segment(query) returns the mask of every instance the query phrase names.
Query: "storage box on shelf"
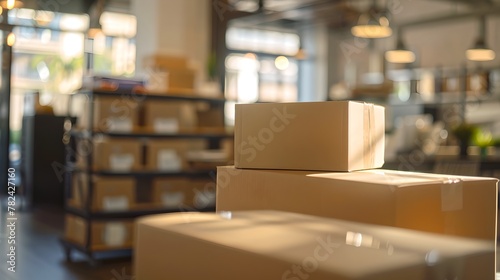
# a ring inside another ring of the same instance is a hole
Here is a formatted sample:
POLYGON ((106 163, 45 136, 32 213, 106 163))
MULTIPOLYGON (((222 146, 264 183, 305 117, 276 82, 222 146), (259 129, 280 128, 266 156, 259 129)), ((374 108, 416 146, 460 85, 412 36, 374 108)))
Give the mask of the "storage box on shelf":
POLYGON ((90 204, 90 210, 95 211, 109 212, 118 211, 126 211, 134 209, 136 198, 136 181, 134 177, 127 176, 116 178, 111 178, 96 176, 92 176, 89 178, 87 174, 79 173, 72 176, 74 177, 72 189, 72 195, 69 201, 71 207, 85 209, 87 201, 89 197, 89 183, 92 183, 94 189, 90 204))
POLYGON ((131 100, 106 96, 95 98, 94 120, 93 123, 94 128, 98 131, 131 132, 137 128, 139 124, 139 106, 131 100))
POLYGON ((89 239, 91 243, 89 248, 94 251, 103 251, 111 249, 131 249, 133 244, 134 224, 132 220, 107 221, 108 222, 98 221, 91 221, 75 215, 67 214, 65 220, 65 233, 64 235, 67 240, 75 243, 82 247, 86 244, 88 237, 87 235, 89 231, 91 235, 89 239))
POLYGON ((146 168, 149 170, 173 171, 174 172, 189 169, 187 158, 187 153, 190 151, 202 150, 206 148, 207 144, 204 139, 167 139, 165 140, 151 139, 147 142, 146 151, 146 168))
POLYGON ((195 86, 195 79, 197 71, 189 65, 189 61, 187 57, 170 55, 159 54, 155 54, 146 57, 143 61, 145 67, 153 71, 161 71, 169 74, 167 76, 168 81, 167 82, 169 89, 180 90, 180 91, 189 90, 194 90, 195 86))
POLYGON ((144 124, 146 131, 149 131, 157 133, 178 133, 179 131, 192 130, 196 128, 197 124, 195 103, 183 101, 182 102, 176 101, 168 103, 146 100, 142 107, 144 118, 144 124))
POLYGON ((68 176, 72 177, 66 187, 66 205, 67 213, 72 215, 65 227, 67 232, 73 232, 76 226, 86 238, 68 238, 67 234, 62 240, 69 261, 73 249, 83 251, 92 263, 96 260, 98 252, 108 251, 111 253, 128 246, 103 246, 102 236, 95 237, 101 224, 112 224, 108 232, 116 232, 118 227, 112 223, 133 219, 146 214, 197 210, 204 211, 214 211, 215 185, 212 172, 206 169, 196 169, 189 165, 186 156, 188 152, 213 149, 220 150, 224 139, 232 137, 232 133, 223 126, 207 128, 198 126, 196 108, 224 111, 225 99, 215 98, 207 98, 191 95, 139 92, 132 89, 113 91, 98 89, 80 91, 70 98, 70 103, 80 99, 75 96, 86 95, 83 106, 69 106, 73 108, 86 106, 81 115, 85 119, 66 132, 70 141, 66 141, 68 176), (204 188, 207 183, 211 181, 211 188, 204 188))
POLYGON ((94 149, 93 153, 98 156, 93 157, 92 170, 104 170, 128 172, 129 171, 142 169, 142 164, 141 160, 142 156, 142 147, 141 143, 133 139, 94 139, 94 149))
POLYGON ((171 178, 159 178, 154 180, 153 185, 153 202, 156 206, 169 208, 188 209, 201 209, 213 207, 215 202, 215 183, 213 180, 200 178, 199 179, 171 178))

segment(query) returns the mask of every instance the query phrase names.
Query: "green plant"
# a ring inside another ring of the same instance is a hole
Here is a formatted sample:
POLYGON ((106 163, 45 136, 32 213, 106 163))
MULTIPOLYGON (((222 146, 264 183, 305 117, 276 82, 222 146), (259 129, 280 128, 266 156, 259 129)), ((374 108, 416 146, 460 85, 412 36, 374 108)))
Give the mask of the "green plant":
POLYGON ((471 141, 475 135, 480 130, 477 126, 470 124, 464 122, 453 129, 452 132, 453 134, 462 145, 468 145, 472 142, 471 141))
POLYGON ((216 56, 215 52, 213 52, 209 55, 207 63, 207 72, 208 78, 212 81, 216 80, 217 76, 217 63, 216 56))
POLYGON ((479 129, 475 135, 473 136, 473 140, 474 144, 482 148, 485 148, 494 144, 493 139, 491 132, 482 130, 479 129))

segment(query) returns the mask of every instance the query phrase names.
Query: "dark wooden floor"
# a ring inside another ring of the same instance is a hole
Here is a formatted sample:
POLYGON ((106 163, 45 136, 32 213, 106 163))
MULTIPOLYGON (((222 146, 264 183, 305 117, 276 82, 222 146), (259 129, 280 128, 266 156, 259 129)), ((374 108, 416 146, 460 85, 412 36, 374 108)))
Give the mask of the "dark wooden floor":
POLYGON ((8 270, 9 265, 7 261, 9 251, 8 236, 10 232, 8 226, 6 207, 2 206, 0 210, 0 280, 25 280, 29 279, 72 280, 88 279, 105 280, 133 280, 134 278, 131 274, 131 258, 100 261, 97 266, 91 267, 83 256, 78 253, 73 253, 73 262, 66 262, 64 251, 60 243, 59 239, 63 232, 64 215, 62 209, 51 207, 39 207, 29 211, 15 213, 17 218, 15 231, 16 249, 16 271, 12 272, 8 270))

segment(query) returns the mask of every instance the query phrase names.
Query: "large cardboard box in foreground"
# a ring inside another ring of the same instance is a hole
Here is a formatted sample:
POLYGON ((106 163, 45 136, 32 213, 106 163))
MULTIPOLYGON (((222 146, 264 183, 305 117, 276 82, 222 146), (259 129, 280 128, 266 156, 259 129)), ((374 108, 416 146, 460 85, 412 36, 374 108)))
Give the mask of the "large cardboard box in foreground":
POLYGON ((271 103, 253 104, 237 104, 235 116, 235 166, 239 168, 306 170, 341 171, 348 171, 377 168, 382 167, 384 160, 384 144, 385 124, 384 107, 371 104, 349 101, 334 101, 328 102, 271 103))
POLYGON ((451 237, 381 226, 362 224, 299 214, 274 211, 250 211, 217 214, 201 213, 179 213, 150 216, 138 219, 134 251, 134 272, 137 280, 158 280, 163 279, 190 280, 196 279, 241 280, 311 279, 320 280, 402 280, 457 279, 468 280, 495 279, 495 248, 490 242, 463 238, 451 237))
POLYGON ((451 176, 387 170, 369 170, 353 172, 339 172, 319 173, 303 171, 257 170, 239 169, 230 166, 217 168, 217 211, 227 211, 273 209, 322 216, 367 223, 399 227, 443 234, 496 241, 497 189, 497 179, 490 178, 451 176))

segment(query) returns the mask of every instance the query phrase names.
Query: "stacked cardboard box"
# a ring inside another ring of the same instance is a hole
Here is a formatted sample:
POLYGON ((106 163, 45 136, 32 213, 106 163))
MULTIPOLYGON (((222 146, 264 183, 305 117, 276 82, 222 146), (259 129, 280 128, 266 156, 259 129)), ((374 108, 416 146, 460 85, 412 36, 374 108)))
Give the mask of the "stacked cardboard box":
POLYGON ((273 211, 245 211, 218 214, 204 213, 175 213, 139 218, 136 234, 134 257, 135 278, 139 280, 174 279, 178 280, 209 279, 268 280, 277 279, 358 280, 399 280, 462 279, 466 280, 493 279, 494 265, 490 260, 494 258, 495 250, 486 241, 444 236, 391 227, 370 225, 293 213, 273 211))
POLYGON ((146 57, 143 62, 143 66, 154 71, 163 71, 168 72, 168 91, 170 91, 178 93, 186 91, 192 91, 195 87, 196 70, 189 66, 188 59, 183 56, 165 55, 161 54, 154 54, 146 57))
MULTIPOLYGON (((217 211, 228 211, 272 209, 417 230, 448 235, 485 240, 494 249, 496 245, 497 179, 426 174, 375 169, 383 166, 384 150, 384 108, 370 104, 345 101, 341 102, 326 102, 236 105, 235 134, 235 166, 219 167, 217 174, 217 211)), ((496 261, 492 257, 489 261, 493 267, 496 261)), ((493 278, 494 268, 490 272, 493 278)))
POLYGON ((158 272, 167 270, 170 278, 181 279, 418 279, 495 279, 497 179, 400 172, 377 169, 383 165, 384 141, 384 119, 383 108, 369 104, 353 102, 315 102, 309 103, 262 104, 237 105, 235 127, 235 166, 219 167, 217 175, 217 210, 219 214, 181 213, 144 218, 138 221, 134 263, 137 279, 160 279, 165 276, 158 272), (176 253, 158 255, 150 252, 167 251, 176 253))

